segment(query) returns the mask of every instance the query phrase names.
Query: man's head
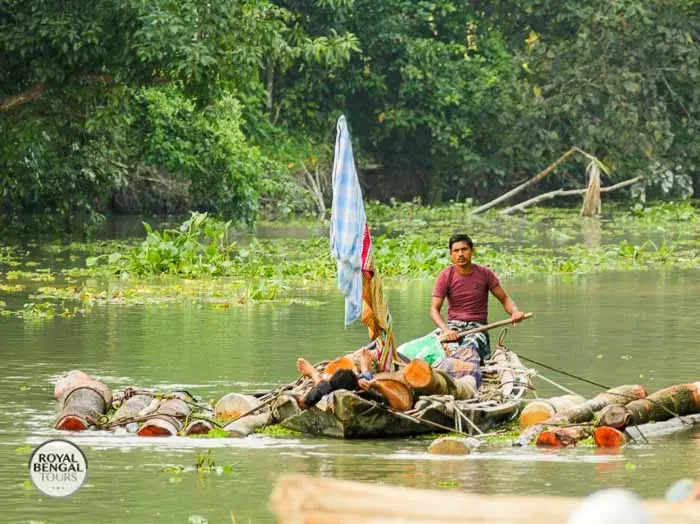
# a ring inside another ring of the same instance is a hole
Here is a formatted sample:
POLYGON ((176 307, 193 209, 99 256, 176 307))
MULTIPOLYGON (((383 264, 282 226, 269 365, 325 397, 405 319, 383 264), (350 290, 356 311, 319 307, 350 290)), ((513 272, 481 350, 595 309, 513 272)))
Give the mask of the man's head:
POLYGON ((464 234, 453 234, 449 240, 450 258, 455 265, 463 267, 470 265, 473 253, 473 243, 470 237, 464 234))
POLYGON ((329 382, 333 391, 343 389, 350 391, 358 390, 358 382, 357 377, 352 370, 344 369, 340 369, 333 374, 330 379, 329 382))

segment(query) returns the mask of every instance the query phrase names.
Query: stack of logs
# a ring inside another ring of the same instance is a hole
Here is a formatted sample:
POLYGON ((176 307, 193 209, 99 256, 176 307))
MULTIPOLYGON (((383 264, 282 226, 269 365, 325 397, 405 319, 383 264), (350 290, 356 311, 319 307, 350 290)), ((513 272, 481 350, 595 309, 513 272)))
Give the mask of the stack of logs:
POLYGON ((700 382, 667 387, 647 396, 645 388, 639 385, 630 385, 613 388, 587 400, 575 395, 568 395, 530 402, 524 409, 519 420, 523 433, 514 441, 514 445, 526 445, 535 440, 538 446, 549 447, 561 447, 570 446, 592 435, 596 445, 600 447, 619 447, 631 440, 636 441, 673 432, 700 423, 700 382))

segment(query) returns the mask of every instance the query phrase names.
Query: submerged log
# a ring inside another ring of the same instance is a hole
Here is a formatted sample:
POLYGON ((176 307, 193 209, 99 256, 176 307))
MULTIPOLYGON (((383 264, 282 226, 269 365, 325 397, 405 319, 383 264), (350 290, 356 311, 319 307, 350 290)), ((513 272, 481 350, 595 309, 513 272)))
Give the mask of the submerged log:
POLYGON ((389 406, 398 411, 407 411, 413 407, 413 392, 407 383, 406 383, 402 374, 398 372, 390 372, 388 373, 379 373, 370 381, 371 389, 382 395, 386 399, 389 406))
POLYGON ((670 419, 677 415, 688 415, 700 413, 700 382, 695 383, 676 385, 662 389, 650 395, 646 398, 630 402, 625 405, 626 410, 630 412, 631 418, 630 423, 643 424, 653 421, 662 421, 670 419))
POLYGON ((428 448, 428 452, 433 454, 454 455, 467 455, 481 444, 477 439, 472 438, 446 437, 442 437, 433 441, 428 448))
POLYGON ((519 424, 521 428, 524 428, 543 422, 561 412, 572 409, 586 401, 584 398, 578 395, 563 395, 542 399, 538 399, 528 403, 523 410, 519 418, 519 424))
MULTIPOLYGON (((567 522, 570 516, 581 504, 581 499, 558 497, 468 494, 463 492, 439 490, 429 490, 347 481, 293 474, 281 476, 277 481, 270 500, 272 509, 279 524, 318 523, 330 522, 348 524, 364 524, 371 523, 394 524, 405 523, 442 524, 462 522, 477 522, 483 524, 522 524, 567 522)), ((642 501, 643 507, 650 512, 657 521, 665 524, 700 523, 700 513, 694 504, 676 504, 659 501, 642 501)))
POLYGON ((143 411, 150 406, 153 400, 154 400, 152 396, 144 394, 137 394, 125 400, 123 400, 121 405, 112 417, 110 421, 110 425, 121 425, 122 421, 125 424, 129 422, 134 418, 139 416, 143 416, 143 411))
POLYGON ((531 426, 521 433, 520 437, 513 442, 514 446, 527 446, 548 425, 578 424, 591 421, 594 417, 595 413, 610 404, 624 404, 632 400, 646 397, 646 391, 644 387, 640 385, 625 385, 611 389, 596 396, 575 407, 564 411, 539 424, 531 426))
POLYGON ((571 446, 575 446, 577 442, 586 438, 590 435, 590 431, 581 426, 572 426, 568 427, 553 428, 548 430, 542 431, 538 436, 536 443, 537 447, 553 447, 557 448, 571 446))
POLYGON ((143 437, 164 436, 175 436, 182 428, 183 424, 182 420, 191 412, 189 405, 181 399, 171 398, 161 402, 156 412, 153 417, 146 421, 137 432, 138 435, 143 437))
POLYGON ((220 399, 215 405, 214 414, 215 417, 223 420, 232 420, 257 407, 261 404, 260 400, 253 396, 236 393, 229 393, 220 399))
POLYGON ((214 428, 211 422, 204 420, 194 420, 188 424, 184 431, 185 435, 196 435, 207 434, 214 428))
POLYGON ((628 434, 613 427, 605 426, 596 427, 593 433, 593 438, 597 447, 606 448, 618 448, 624 446, 629 440, 628 434))
POLYGON ((93 378, 79 370, 73 370, 60 377, 56 385, 54 393, 60 405, 60 412, 55 425, 56 429, 72 431, 81 431, 92 425, 98 425, 100 416, 106 413, 111 406, 112 398, 112 391, 103 382, 93 378))
POLYGON ((272 415, 269 411, 265 413, 250 415, 244 417, 236 420, 226 425, 223 429, 228 432, 231 437, 243 438, 253 433, 258 429, 268 425, 272 420, 272 415))

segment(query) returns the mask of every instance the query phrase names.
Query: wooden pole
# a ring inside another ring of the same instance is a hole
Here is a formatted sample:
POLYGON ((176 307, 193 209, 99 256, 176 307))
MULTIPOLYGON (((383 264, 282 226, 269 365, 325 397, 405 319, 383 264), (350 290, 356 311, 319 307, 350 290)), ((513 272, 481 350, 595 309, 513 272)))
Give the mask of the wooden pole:
MULTIPOLYGON (((278 524, 320 523, 371 524, 392 524, 407 523, 442 524, 464 522, 477 522, 481 524, 524 524, 566 522, 571 514, 580 506, 581 500, 576 498, 531 496, 479 495, 453 491, 416 489, 399 486, 388 486, 293 474, 279 476, 271 497, 271 505, 278 524)), ((659 501, 644 501, 642 506, 653 515, 657 522, 668 524, 700 524, 700 512, 695 504, 676 504, 659 501)))

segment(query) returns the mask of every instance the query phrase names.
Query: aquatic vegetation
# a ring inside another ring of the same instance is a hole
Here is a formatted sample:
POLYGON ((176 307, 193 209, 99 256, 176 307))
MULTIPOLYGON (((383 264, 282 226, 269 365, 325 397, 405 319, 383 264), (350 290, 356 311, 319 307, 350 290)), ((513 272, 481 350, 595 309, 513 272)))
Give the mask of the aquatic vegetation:
POLYGON ((296 437, 301 435, 301 433, 297 431, 286 428, 279 424, 273 424, 265 427, 256 429, 256 433, 263 434, 268 436, 277 437, 296 437))

